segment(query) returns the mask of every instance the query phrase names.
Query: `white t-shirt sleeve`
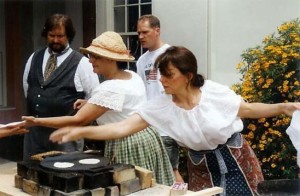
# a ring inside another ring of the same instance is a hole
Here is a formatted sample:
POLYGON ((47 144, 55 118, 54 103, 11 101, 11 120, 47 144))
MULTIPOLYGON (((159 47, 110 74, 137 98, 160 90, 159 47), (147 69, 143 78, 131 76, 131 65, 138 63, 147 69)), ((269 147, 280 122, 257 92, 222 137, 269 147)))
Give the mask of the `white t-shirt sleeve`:
POLYGON ((142 67, 142 64, 141 64, 143 56, 141 56, 137 61, 136 66, 137 70, 137 74, 141 77, 143 81, 146 81, 144 71, 144 67, 142 67))

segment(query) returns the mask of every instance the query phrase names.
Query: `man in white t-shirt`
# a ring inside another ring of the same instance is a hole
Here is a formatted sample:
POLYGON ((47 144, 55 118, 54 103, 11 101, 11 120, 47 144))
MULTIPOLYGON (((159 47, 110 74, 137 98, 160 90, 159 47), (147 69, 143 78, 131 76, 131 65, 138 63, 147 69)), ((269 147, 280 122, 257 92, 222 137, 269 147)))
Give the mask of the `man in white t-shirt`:
MULTIPOLYGON (((154 63, 157 57, 165 51, 171 45, 166 44, 161 40, 160 35, 160 22, 158 18, 152 15, 143 15, 138 19, 137 26, 137 30, 140 42, 143 48, 148 49, 137 61, 137 72, 143 80, 146 88, 147 98, 149 100, 155 97, 164 93, 163 87, 160 81, 160 74, 158 70, 154 68, 154 63)), ((179 147, 175 140, 167 136, 167 130, 158 130, 161 136, 166 149, 169 156, 177 182, 184 182, 178 170, 179 158, 179 147)))

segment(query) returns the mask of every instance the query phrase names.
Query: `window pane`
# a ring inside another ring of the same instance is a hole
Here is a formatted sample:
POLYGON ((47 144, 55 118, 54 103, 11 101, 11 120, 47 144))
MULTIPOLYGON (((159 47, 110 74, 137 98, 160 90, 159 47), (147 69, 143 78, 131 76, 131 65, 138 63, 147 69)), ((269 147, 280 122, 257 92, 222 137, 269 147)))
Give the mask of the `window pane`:
POLYGON ((129 6, 128 9, 128 26, 127 31, 130 32, 136 32, 137 30, 137 20, 139 17, 138 6, 129 6))
POLYGON ((125 7, 116 7, 118 8, 114 8, 114 21, 115 27, 114 27, 116 32, 125 32, 125 7))
MULTIPOLYGON (((130 54, 134 56, 136 61, 140 57, 141 53, 140 44, 137 35, 122 35, 122 37, 125 43, 129 51, 130 49, 130 54)), ((135 62, 130 62, 132 63, 128 63, 128 69, 129 69, 136 72, 136 66, 135 62)))
POLYGON ((131 52, 131 54, 136 58, 134 59, 138 59, 140 56, 141 55, 140 50, 140 44, 138 38, 138 36, 136 35, 131 35, 128 40, 129 42, 129 48, 131 52))
POLYGON ((114 0, 114 5, 124 5, 125 4, 125 0, 114 0))
POLYGON ((128 2, 127 0, 128 4, 138 4, 139 1, 137 0, 128 0, 128 2))
POLYGON ((141 3, 144 3, 151 2, 151 0, 141 0, 141 3))
POLYGON ((146 5, 141 5, 141 15, 150 14, 152 13, 152 9, 151 4, 149 5, 150 4, 146 5))

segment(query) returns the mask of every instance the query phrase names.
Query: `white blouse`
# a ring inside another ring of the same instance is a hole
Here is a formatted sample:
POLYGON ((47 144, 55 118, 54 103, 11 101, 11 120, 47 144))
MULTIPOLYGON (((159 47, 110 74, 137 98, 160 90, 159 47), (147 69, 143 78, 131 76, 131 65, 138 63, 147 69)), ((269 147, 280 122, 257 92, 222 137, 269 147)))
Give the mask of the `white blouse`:
POLYGON ((153 126, 161 130, 168 130, 168 135, 173 138, 182 146, 184 146, 194 150, 211 150, 216 148, 220 144, 224 144, 234 133, 239 132, 243 129, 243 124, 241 120, 237 115, 241 101, 241 97, 235 93, 228 87, 209 80, 206 80, 204 84, 200 89, 202 94, 200 101, 197 106, 190 110, 186 110, 177 106, 172 100, 171 95, 163 95, 144 104, 137 112, 143 119, 153 126))
POLYGON ((131 79, 127 80, 121 80, 117 79, 111 80, 107 80, 103 82, 97 87, 94 89, 92 97, 88 100, 88 104, 89 103, 109 108, 110 110, 106 112, 97 119, 97 124, 104 124, 121 121, 129 116, 146 101, 146 93, 143 81, 137 74, 131 71, 127 70, 132 75, 131 79))

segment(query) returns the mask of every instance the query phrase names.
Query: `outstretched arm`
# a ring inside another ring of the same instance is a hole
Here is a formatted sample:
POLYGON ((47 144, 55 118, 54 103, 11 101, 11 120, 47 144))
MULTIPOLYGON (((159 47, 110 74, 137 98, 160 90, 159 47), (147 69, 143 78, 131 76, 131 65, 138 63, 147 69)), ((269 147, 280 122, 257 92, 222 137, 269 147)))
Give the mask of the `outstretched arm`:
POLYGON ((54 132, 50 135, 50 141, 62 143, 77 140, 81 138, 93 139, 98 140, 104 140, 120 138, 133 134, 146 128, 149 124, 137 114, 133 114, 133 115, 122 121, 99 126, 74 127, 67 127, 59 129, 54 132))
POLYGON ((37 126, 43 126, 47 127, 60 128, 66 126, 79 126, 86 125, 92 121, 96 119, 110 109, 96 105, 88 103, 87 103, 73 116, 49 117, 47 118, 37 118, 30 116, 23 116, 22 119, 26 121, 25 122, 24 127, 37 126))
POLYGON ((293 102, 285 103, 270 104, 258 103, 247 103, 243 101, 242 101, 239 109, 238 116, 242 118, 266 118, 276 116, 281 114, 285 114, 291 116, 292 116, 293 112, 296 110, 300 109, 300 103, 293 102))
POLYGON ((26 133, 29 131, 23 128, 15 127, 16 128, 11 128, 7 127, 3 128, 0 127, 0 138, 9 136, 14 135, 26 133))

